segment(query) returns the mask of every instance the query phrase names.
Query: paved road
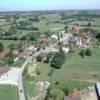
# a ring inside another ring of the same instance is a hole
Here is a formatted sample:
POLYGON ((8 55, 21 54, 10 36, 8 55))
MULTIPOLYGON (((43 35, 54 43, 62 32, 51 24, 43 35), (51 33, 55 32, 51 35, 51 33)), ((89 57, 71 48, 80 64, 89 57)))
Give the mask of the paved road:
POLYGON ((28 60, 26 60, 22 66, 20 70, 18 82, 18 88, 19 96, 19 100, 25 100, 25 97, 23 85, 22 81, 23 83, 22 78, 22 74, 28 62, 28 60))
POLYGON ((22 80, 22 75, 19 76, 18 86, 19 98, 19 100, 25 100, 25 96, 24 91, 22 80))

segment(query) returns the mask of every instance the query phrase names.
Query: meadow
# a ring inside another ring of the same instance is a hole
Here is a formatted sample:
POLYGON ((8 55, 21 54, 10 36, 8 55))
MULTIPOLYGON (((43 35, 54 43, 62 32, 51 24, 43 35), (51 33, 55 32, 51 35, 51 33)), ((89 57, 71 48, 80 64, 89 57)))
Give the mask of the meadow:
POLYGON ((17 92, 17 87, 9 85, 0 85, 0 100, 19 100, 18 91, 17 92))
POLYGON ((93 55, 91 56, 93 57, 89 57, 81 58, 78 54, 78 52, 74 54, 70 55, 71 54, 66 54, 66 60, 64 64, 61 69, 54 69, 51 75, 50 76, 48 75, 52 69, 48 64, 42 64, 38 65, 41 67, 39 67, 40 75, 38 75, 37 79, 40 80, 47 80, 51 82, 53 87, 57 86, 54 84, 57 82, 59 82, 59 86, 58 84, 57 87, 65 89, 63 88, 84 88, 95 83, 96 82, 100 81, 100 74, 99 76, 100 70, 100 48, 92 48, 93 55))

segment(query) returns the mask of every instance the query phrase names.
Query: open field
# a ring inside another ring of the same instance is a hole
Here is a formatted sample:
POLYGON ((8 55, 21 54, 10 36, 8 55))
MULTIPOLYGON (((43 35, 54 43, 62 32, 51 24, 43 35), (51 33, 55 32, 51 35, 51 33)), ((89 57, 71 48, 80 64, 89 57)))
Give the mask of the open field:
POLYGON ((30 81, 30 80, 23 79, 23 83, 25 91, 25 95, 28 100, 30 100, 27 98, 31 98, 37 95, 37 92, 34 81, 30 81))
MULTIPOLYGON (((29 44, 34 45, 37 41, 38 43, 37 38, 39 39, 41 34, 47 34, 47 36, 50 36, 46 33, 50 32, 52 36, 52 34, 56 34, 56 32, 64 30, 64 27, 67 26, 69 30, 66 29, 68 32, 66 33, 75 33, 73 32, 69 32, 69 31, 70 29, 75 28, 75 32, 81 34, 80 30, 85 28, 94 29, 96 30, 93 34, 100 32, 100 17, 98 17, 95 13, 94 17, 93 15, 85 15, 81 13, 73 14, 67 14, 67 12, 61 12, 53 13, 55 12, 51 13, 19 13, 15 13, 11 15, 10 14, 4 15, 0 15, 0 35, 1 39, 6 39, 4 40, 0 40, 4 45, 6 49, 10 44, 15 44, 15 46, 16 46, 22 42, 26 42, 29 44), (87 24, 91 23, 91 25, 90 26, 87 24), (13 39, 11 40, 5 40, 7 39, 13 39)), ((91 48, 93 53, 92 57, 87 57, 83 58, 79 56, 79 50, 74 54, 66 54, 66 60, 61 69, 56 69, 52 68, 49 64, 42 63, 38 63, 39 67, 37 73, 38 74, 36 78, 31 77, 26 74, 27 78, 23 79, 23 83, 25 91, 25 95, 27 99, 31 98, 32 100, 32 97, 37 95, 38 93, 37 87, 35 87, 35 81, 47 81, 51 82, 51 87, 54 88, 59 88, 63 90, 66 89, 76 88, 81 89, 92 85, 96 82, 100 81, 100 48, 91 48), (31 78, 33 79, 28 79, 31 78)), ((16 87, 6 86, 2 85, 4 86, 0 86, 0 100, 18 100, 17 88, 16 87)), ((10 66, 12 66, 21 67, 25 60, 21 59, 20 60, 10 66)), ((87 32, 82 32, 85 33, 87 32)))
POLYGON ((0 40, 1 44, 2 42, 6 48, 7 47, 11 44, 14 43, 16 46, 19 42, 20 44, 20 41, 12 40, 0 40))
MULTIPOLYGON (((28 26, 32 26, 33 28, 33 26, 38 28, 40 30, 36 30, 38 32, 41 33, 47 32, 48 30, 51 31, 55 29, 63 29, 64 27, 64 26, 68 25, 68 27, 71 23, 71 25, 78 24, 79 24, 79 26, 75 26, 76 29, 81 29, 87 26, 83 26, 81 25, 86 25, 89 23, 87 22, 91 22, 92 24, 91 28, 95 29, 100 31, 100 18, 92 17, 93 21, 84 21, 86 20, 82 21, 81 21, 77 18, 79 17, 78 15, 75 17, 73 17, 74 15, 73 13, 73 16, 71 15, 69 16, 66 12, 65 15, 66 15, 65 19, 62 20, 62 16, 58 13, 50 14, 40 14, 38 17, 40 21, 34 22, 36 21, 30 21, 29 18, 34 18, 35 15, 31 13, 26 14, 28 13, 24 14, 18 14, 19 18, 17 19, 16 20, 18 25, 19 20, 20 21, 24 21, 22 20, 26 21, 31 22, 31 25, 28 26), (65 23, 67 24, 64 24, 65 23)), ((10 21, 7 21, 6 17, 3 17, 4 16, 6 15, 2 15, 0 16, 4 18, 2 18, 0 19, 0 23, 1 31, 3 28, 3 31, 9 31, 9 27, 10 29, 11 25, 16 25, 14 24, 13 23, 13 19, 14 21, 13 16, 11 19, 10 17, 10 21)), ((16 28, 17 30, 17 32, 13 34, 19 34, 17 35, 23 36, 29 34, 31 33, 29 32, 34 32, 35 30, 24 30, 20 30, 16 28)), ((7 19, 9 20, 9 18, 7 19)))
POLYGON ((7 47, 11 44, 13 44, 17 45, 21 43, 22 42, 24 42, 30 44, 34 44, 36 42, 32 41, 29 41, 25 40, 27 41, 21 40, 0 40, 1 44, 2 42, 4 46, 7 47))
POLYGON ((93 55, 94 56, 90 57, 81 58, 77 53, 72 55, 67 54, 66 56, 66 60, 64 65, 63 65, 61 69, 54 69, 54 70, 51 76, 48 76, 49 72, 50 74, 51 67, 47 64, 41 64, 39 68, 40 72, 41 72, 37 79, 43 80, 47 80, 51 82, 54 87, 55 85, 54 83, 58 81, 59 83, 58 87, 59 86, 61 88, 73 88, 77 87, 79 88, 83 88, 91 84, 95 83, 95 81, 99 81, 100 79, 100 60, 99 62, 100 56, 100 48, 93 48, 93 55))
POLYGON ((0 100, 19 100, 18 93, 17 92, 17 88, 13 86, 10 86, 0 85, 0 100))

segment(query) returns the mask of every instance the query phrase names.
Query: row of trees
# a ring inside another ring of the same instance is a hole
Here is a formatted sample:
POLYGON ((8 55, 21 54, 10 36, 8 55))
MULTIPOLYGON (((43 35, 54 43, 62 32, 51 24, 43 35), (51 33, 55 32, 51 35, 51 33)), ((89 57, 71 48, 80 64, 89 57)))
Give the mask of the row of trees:
MULTIPOLYGON (((36 41, 39 36, 40 36, 40 32, 31 32, 26 35, 21 35, 15 34, 11 34, 8 32, 7 32, 1 36, 0 39, 5 40, 31 40, 36 41)), ((21 30, 19 33, 21 34, 21 30)))
POLYGON ((80 56, 84 58, 86 56, 92 56, 92 52, 91 49, 87 48, 88 49, 82 49, 79 54, 80 56))
POLYGON ((40 21, 39 17, 33 17, 29 18, 29 21, 38 22, 40 21))
POLYGON ((32 26, 25 26, 19 25, 16 27, 20 30, 31 30, 38 31, 39 29, 40 28, 30 25, 32 26))

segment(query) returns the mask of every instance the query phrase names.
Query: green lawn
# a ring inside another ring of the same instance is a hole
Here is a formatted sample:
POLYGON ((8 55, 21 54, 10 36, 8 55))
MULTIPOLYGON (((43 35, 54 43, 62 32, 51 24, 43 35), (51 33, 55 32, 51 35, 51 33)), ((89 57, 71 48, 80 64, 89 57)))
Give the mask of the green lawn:
POLYGON ((17 87, 13 86, 14 87, 10 86, 0 85, 0 100, 19 100, 17 89, 17 87))
POLYGON ((94 24, 100 27, 100 18, 95 18, 94 24))
POLYGON ((31 81, 27 79, 23 79, 23 83, 25 92, 26 98, 28 100, 28 96, 30 98, 36 96, 37 94, 37 89, 35 85, 35 82, 33 80, 31 81))
POLYGON ((77 87, 82 88, 88 86, 90 84, 92 84, 92 80, 100 80, 100 48, 96 48, 92 49, 93 53, 92 57, 88 57, 82 58, 78 55, 78 53, 72 55, 66 54, 66 59, 65 63, 62 67, 61 69, 55 69, 50 77, 49 75, 48 77, 48 73, 50 73, 51 67, 47 64, 41 64, 40 69, 39 69, 41 73, 37 78, 37 79, 42 80, 47 80, 51 81, 52 85, 55 86, 54 82, 55 83, 57 80, 60 84, 59 85, 60 88, 69 87, 77 87), (70 85, 71 84, 73 85, 70 85))

